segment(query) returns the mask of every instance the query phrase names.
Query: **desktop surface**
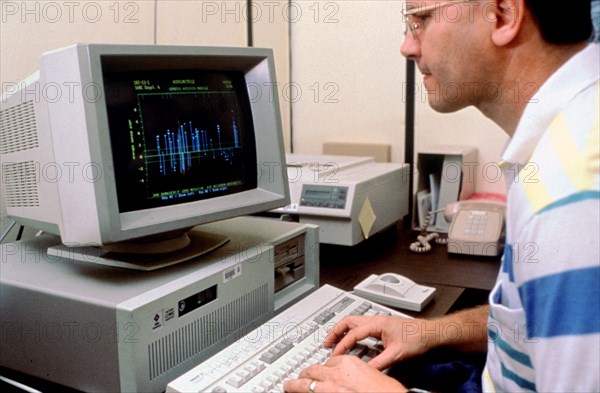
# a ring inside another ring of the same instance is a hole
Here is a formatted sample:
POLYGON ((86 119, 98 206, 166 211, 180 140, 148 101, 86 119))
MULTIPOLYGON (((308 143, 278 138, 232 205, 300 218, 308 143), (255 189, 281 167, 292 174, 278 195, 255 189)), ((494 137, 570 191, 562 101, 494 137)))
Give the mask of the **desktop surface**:
POLYGON ((320 285, 329 284, 349 292, 369 274, 397 273, 407 277, 419 284, 435 287, 437 291, 434 300, 420 312, 401 311, 413 316, 424 317, 433 317, 442 315, 464 304, 484 302, 489 291, 493 288, 500 266, 500 257, 482 257, 454 254, 448 254, 444 245, 435 244, 429 253, 417 253, 410 251, 409 246, 416 238, 419 232, 405 228, 401 223, 353 247, 336 246, 324 244, 320 244, 320 285))
MULTIPOLYGON (((473 257, 447 254, 444 246, 436 245, 430 254, 417 254, 409 251, 408 245, 415 239, 417 232, 403 228, 399 225, 383 232, 354 247, 320 245, 320 277, 321 285, 329 284, 344 290, 349 291, 369 274, 375 273, 394 272, 408 277, 419 283, 437 287, 436 298, 420 313, 403 310, 398 310, 413 317, 433 317, 442 315, 456 307, 469 292, 486 293, 492 288, 500 265, 500 258, 473 257)), ((22 380, 22 375, 3 368, 2 373, 22 380)), ((40 386, 53 385, 47 381, 39 381, 40 386)), ((36 382, 36 378, 27 377, 24 379, 36 382)))

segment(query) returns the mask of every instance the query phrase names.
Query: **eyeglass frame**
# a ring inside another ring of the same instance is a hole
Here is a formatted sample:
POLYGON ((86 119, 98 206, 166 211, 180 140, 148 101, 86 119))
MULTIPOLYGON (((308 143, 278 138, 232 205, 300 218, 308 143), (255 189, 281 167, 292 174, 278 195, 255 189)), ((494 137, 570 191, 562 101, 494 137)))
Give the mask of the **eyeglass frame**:
POLYGON ((403 10, 402 14, 405 20, 406 27, 412 33, 413 39, 417 40, 417 31, 421 28, 421 24, 417 22, 412 22, 412 17, 419 14, 423 14, 432 11, 443 8, 450 5, 471 2, 477 0, 449 0, 443 3, 437 2, 431 5, 419 7, 415 7, 407 10, 403 10))

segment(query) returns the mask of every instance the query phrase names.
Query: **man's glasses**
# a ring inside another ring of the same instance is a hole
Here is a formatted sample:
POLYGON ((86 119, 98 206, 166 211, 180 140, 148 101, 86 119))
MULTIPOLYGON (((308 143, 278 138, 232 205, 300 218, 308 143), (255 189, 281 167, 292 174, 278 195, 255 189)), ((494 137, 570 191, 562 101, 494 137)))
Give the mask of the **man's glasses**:
POLYGON ((414 39, 417 39, 419 32, 424 29, 424 23, 433 11, 450 5, 464 3, 476 0, 449 0, 445 2, 437 2, 433 4, 425 6, 420 6, 411 7, 403 11, 404 21, 407 27, 410 31, 414 39))

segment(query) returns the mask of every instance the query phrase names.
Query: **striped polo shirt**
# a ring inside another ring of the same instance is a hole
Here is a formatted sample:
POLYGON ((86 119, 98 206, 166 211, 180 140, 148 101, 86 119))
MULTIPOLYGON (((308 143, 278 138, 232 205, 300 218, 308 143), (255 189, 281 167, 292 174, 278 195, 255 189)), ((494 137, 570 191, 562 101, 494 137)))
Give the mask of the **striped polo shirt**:
POLYGON ((502 392, 529 391, 551 392, 564 391, 573 392, 600 391, 600 134, 600 81, 600 52, 598 43, 591 44, 574 56, 547 80, 528 104, 513 137, 504 151, 502 166, 507 186, 506 246, 498 280, 490 295, 489 340, 487 362, 483 377, 484 390, 502 392))

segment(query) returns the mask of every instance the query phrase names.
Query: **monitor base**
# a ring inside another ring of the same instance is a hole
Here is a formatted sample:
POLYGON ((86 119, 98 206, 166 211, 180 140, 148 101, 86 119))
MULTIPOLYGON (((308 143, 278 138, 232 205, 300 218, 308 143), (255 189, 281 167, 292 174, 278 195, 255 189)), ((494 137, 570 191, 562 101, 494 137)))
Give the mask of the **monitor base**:
MULTIPOLYGON (((227 236, 195 230, 191 230, 185 234, 189 239, 189 245, 169 252, 162 252, 151 251, 146 253, 134 252, 128 253, 120 252, 116 252, 106 248, 94 246, 70 247, 60 244, 47 248, 48 255, 57 256, 71 260, 137 270, 149 271, 159 269, 190 260, 212 251, 224 245, 230 240, 227 236)), ((150 250, 153 248, 149 245, 150 250)))

